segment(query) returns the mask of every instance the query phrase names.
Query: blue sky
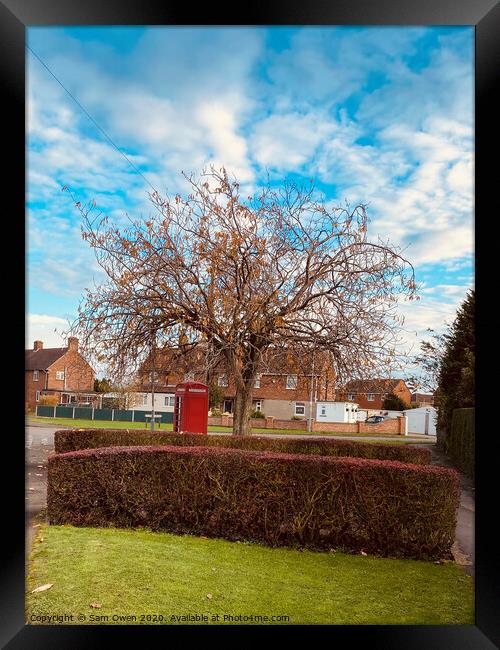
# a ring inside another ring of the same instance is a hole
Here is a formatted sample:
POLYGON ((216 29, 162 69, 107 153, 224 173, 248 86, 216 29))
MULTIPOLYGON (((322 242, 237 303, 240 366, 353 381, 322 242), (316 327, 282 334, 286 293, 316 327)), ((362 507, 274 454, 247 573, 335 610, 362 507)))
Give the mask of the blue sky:
MULTIPOLYGON (((439 330, 450 319, 473 281, 473 102, 474 36, 472 27, 318 27, 268 28, 108 27, 93 28, 28 28, 28 44, 159 191, 182 192, 185 188, 180 172, 198 172, 210 163, 223 164, 240 179, 244 191, 254 192, 268 173, 275 183, 287 177, 311 179, 330 202, 368 203, 369 234, 406 247, 405 256, 415 265, 421 300, 403 304, 407 344, 417 347, 428 326, 439 330)), ((27 53, 28 288, 27 345, 40 338, 47 346, 63 344, 59 333, 75 315, 85 287, 103 278, 92 254, 80 238, 80 216, 61 187, 68 184, 81 200, 95 199, 99 207, 112 218, 150 213, 146 182, 109 143, 36 59, 27 53)))

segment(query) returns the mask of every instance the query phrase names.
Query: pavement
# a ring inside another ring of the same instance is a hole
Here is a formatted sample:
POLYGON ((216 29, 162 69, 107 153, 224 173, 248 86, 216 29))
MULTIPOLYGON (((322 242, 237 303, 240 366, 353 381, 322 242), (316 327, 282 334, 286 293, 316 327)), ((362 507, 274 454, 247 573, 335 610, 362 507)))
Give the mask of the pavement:
MULTIPOLYGON (((467 574, 474 577, 475 573, 475 489, 473 481, 460 472, 460 502, 457 514, 457 524, 454 544, 452 550, 455 561, 463 566, 467 574)), ((432 457, 431 464, 453 468, 453 465, 445 454, 434 446, 431 446, 432 457)))
POLYGON ((36 526, 46 507, 47 479, 47 457, 54 449, 54 432, 61 427, 29 426, 25 430, 25 498, 26 556, 30 552, 37 530, 36 526))
MULTIPOLYGON (((30 552, 39 522, 43 520, 46 507, 47 479, 47 460, 49 455, 54 449, 54 432, 60 429, 72 427, 49 426, 38 423, 27 425, 25 442, 26 452, 26 556, 30 552)), ((474 576, 474 564, 475 560, 474 537, 475 501, 474 486, 471 480, 460 473, 461 493, 457 519, 456 538, 452 551, 456 562, 462 565, 468 574, 474 576)), ((431 464, 452 467, 451 463, 447 457, 433 445, 425 444, 426 447, 431 449, 432 457, 431 464)), ((369 438, 351 437, 343 436, 338 439, 373 440, 369 438)), ((265 434, 275 438, 289 436, 285 434, 265 434)), ((311 435, 294 435, 293 438, 304 438, 311 439, 311 435)), ((394 438, 376 438, 390 441, 394 438)), ((430 439, 428 435, 419 438, 430 439)), ((329 440, 334 436, 328 436, 329 440)))

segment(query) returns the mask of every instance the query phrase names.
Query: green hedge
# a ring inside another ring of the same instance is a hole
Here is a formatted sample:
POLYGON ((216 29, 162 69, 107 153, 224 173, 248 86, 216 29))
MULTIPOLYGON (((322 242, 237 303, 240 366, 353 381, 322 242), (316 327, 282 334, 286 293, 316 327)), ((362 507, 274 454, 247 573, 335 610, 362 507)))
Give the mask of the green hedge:
POLYGON ((51 455, 48 466, 48 517, 51 524, 102 527, 140 527, 236 540, 250 540, 274 546, 296 546, 370 553, 386 556, 434 559, 449 557, 454 535, 459 494, 458 472, 447 468, 354 458, 334 458, 217 448, 216 447, 120 447, 93 449, 51 455))
POLYGON ((475 474, 475 408, 464 408, 462 409, 454 409, 452 417, 452 422, 450 430, 446 437, 446 452, 460 470, 473 479, 475 474))
POLYGON ((406 463, 429 464, 431 459, 431 451, 426 448, 411 447, 406 445, 390 445, 332 439, 307 439, 273 438, 262 436, 235 436, 184 434, 145 430, 80 429, 82 430, 62 430, 55 433, 55 452, 66 452, 99 447, 149 445, 202 446, 235 448, 258 451, 271 451, 296 454, 309 454, 327 456, 342 456, 401 461, 406 463))

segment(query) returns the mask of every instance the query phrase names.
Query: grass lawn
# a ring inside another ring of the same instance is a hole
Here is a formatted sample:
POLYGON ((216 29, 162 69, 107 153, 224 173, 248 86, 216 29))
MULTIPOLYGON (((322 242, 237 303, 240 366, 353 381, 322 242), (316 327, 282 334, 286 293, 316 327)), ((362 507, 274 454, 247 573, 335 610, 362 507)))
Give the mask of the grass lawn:
POLYGON ((135 530, 101 529, 42 525, 34 543, 27 585, 26 622, 40 624, 42 616, 72 614, 76 623, 186 623, 172 616, 206 615, 209 623, 267 623, 313 624, 474 624, 472 580, 454 563, 437 564, 430 562, 386 559, 337 553, 321 553, 291 549, 276 549, 254 544, 135 530), (224 620, 224 616, 289 616, 288 620, 224 620), (33 588, 53 582, 51 589, 31 594, 33 588), (128 616, 138 617, 131 620, 113 620, 113 616, 128 616))
MULTIPOLYGON (((79 428, 102 428, 125 429, 145 429, 145 423, 141 422, 129 422, 97 420, 89 420, 65 418, 56 418, 33 416, 29 416, 26 420, 27 425, 34 423, 53 424, 66 427, 79 428)), ((350 433, 312 432, 284 429, 277 429, 253 428, 252 432, 261 434, 275 434, 304 435, 340 437, 346 436, 353 437, 367 437, 367 434, 357 433, 350 433)), ((432 441, 421 438, 404 437, 394 434, 384 434, 384 438, 391 438, 391 442, 398 443, 409 444, 417 442, 424 444, 434 444, 433 439, 432 441)), ((232 427, 210 426, 207 429, 211 432, 232 432, 232 427)), ((166 424, 156 425, 154 430, 173 431, 173 424, 166 424)), ((376 442, 376 436, 372 439, 376 442)))

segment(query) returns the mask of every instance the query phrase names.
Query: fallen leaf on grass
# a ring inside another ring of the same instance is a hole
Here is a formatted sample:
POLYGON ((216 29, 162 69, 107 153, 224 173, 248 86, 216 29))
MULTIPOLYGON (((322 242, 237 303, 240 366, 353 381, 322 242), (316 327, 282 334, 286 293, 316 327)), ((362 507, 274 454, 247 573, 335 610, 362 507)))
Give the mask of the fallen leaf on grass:
POLYGON ((363 551, 361 551, 361 555, 366 556, 367 556, 367 553, 363 551))
POLYGON ((34 589, 33 589, 31 593, 43 592, 49 589, 53 586, 53 583, 48 583, 34 589))
POLYGON ((206 597, 211 600, 213 597, 214 596, 210 593, 208 593, 206 597))
POLYGON ((93 602, 95 603, 91 603, 90 606, 92 608, 101 608, 102 606, 102 604, 97 602, 93 602))

